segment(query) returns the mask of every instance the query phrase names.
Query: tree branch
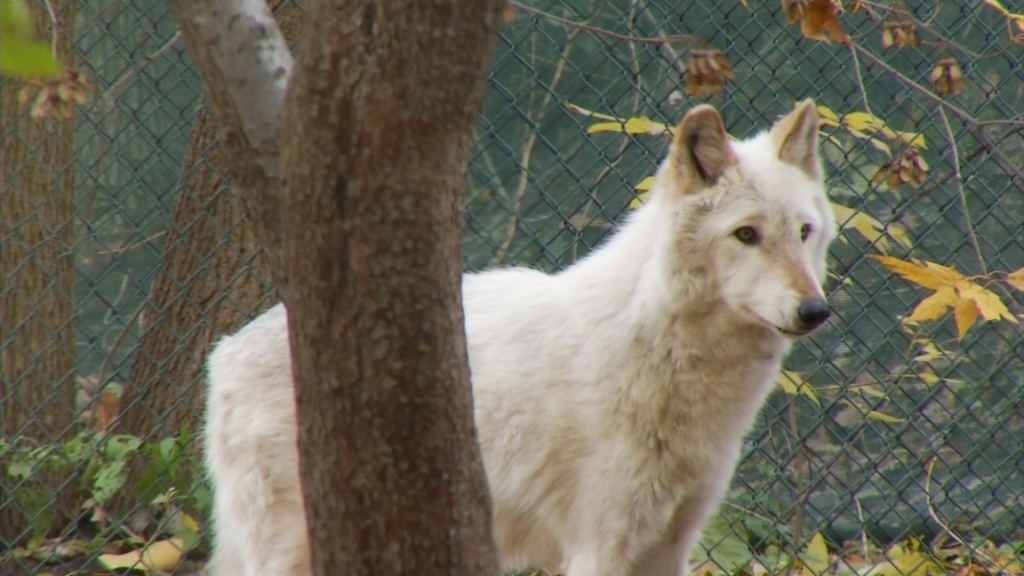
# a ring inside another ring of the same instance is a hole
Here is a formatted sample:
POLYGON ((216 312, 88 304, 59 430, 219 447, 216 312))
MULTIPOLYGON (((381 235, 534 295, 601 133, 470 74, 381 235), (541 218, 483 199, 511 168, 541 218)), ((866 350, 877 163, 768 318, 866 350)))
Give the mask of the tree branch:
POLYGON ((518 9, 538 17, 618 40, 630 42, 658 45, 677 43, 688 43, 702 46, 705 42, 702 37, 695 35, 675 35, 656 37, 639 37, 620 34, 609 30, 592 26, 588 24, 563 18, 520 3, 515 0, 508 0, 508 3, 518 9))
POLYGON ((187 0, 171 0, 170 4, 186 46, 194 62, 218 124, 225 168, 235 189, 245 201, 249 215, 255 222, 259 239, 276 276, 280 274, 280 245, 278 184, 279 170, 278 134, 280 129, 285 93, 293 62, 292 55, 266 3, 262 0, 210 0, 203 2, 187 0))

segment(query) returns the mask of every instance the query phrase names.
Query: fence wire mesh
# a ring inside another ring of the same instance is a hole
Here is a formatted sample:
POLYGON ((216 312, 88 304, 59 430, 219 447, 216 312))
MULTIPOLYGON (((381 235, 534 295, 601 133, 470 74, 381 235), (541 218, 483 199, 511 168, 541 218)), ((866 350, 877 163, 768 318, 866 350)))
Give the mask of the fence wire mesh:
MULTIPOLYGON (((599 244, 637 203, 669 140, 660 124, 675 124, 689 107, 706 100, 720 109, 731 135, 748 137, 809 96, 822 107, 822 148, 830 197, 843 230, 831 253, 828 293, 835 312, 826 330, 797 345, 751 436, 726 503, 709 527, 694 563, 716 571, 858 570, 873 565, 879 574, 955 572, 975 560, 992 572, 1024 573, 1024 337, 1022 333, 1024 245, 1024 19, 1014 2, 849 2, 839 18, 852 43, 808 41, 785 15, 796 4, 809 11, 823 2, 542 0, 508 8, 472 153, 463 248, 467 270, 516 263, 553 271, 571 264, 599 244), (722 49, 734 75, 716 95, 696 99, 685 89, 694 49, 722 49), (875 255, 917 262, 955 287, 949 309, 926 315, 919 306, 943 281, 902 278, 875 255), (828 540, 833 559, 814 563, 817 534, 828 540), (889 565, 869 563, 888 553, 889 565)), ((39 29, 98 89, 70 120, 30 118, 34 101, 19 103, 20 82, 3 79, 0 335, 3 446, 0 455, 0 575, 102 571, 101 554, 128 553, 169 538, 189 553, 164 569, 195 574, 206 554, 209 490, 202 481, 197 443, 203 412, 203 360, 213 340, 273 304, 276 295, 241 204, 217 167, 217 145, 196 75, 166 3, 86 1, 30 4, 39 29)), ((288 40, 301 40, 302 7, 287 1, 276 10, 288 40)))

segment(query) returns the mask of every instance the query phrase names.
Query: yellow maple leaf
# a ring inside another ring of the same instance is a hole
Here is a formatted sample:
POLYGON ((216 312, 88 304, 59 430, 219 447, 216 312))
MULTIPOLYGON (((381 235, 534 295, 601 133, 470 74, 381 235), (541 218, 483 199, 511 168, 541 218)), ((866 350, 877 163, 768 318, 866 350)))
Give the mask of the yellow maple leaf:
POLYGON ((885 123, 877 117, 865 112, 851 112, 843 115, 843 123, 852 133, 855 132, 862 137, 866 137, 866 132, 873 132, 881 130, 886 127, 885 123))
POLYGON ((805 381, 799 373, 787 370, 781 372, 777 377, 777 383, 787 395, 792 396, 803 395, 820 407, 820 402, 814 389, 809 383, 805 381))
POLYGON ((905 421, 905 419, 897 417, 877 411, 873 410, 869 410, 865 415, 867 418, 887 423, 897 423, 905 421))
POLYGON ((999 320, 1001 318, 1016 324, 1018 321, 1009 311, 998 295, 983 287, 972 282, 959 282, 956 287, 961 298, 966 299, 973 300, 977 306, 978 310, 985 321, 999 320))
POLYGON ((655 176, 649 176, 644 179, 633 188, 641 193, 629 202, 629 208, 633 209, 637 208, 647 200, 653 187, 655 180, 655 176))
POLYGON ((997 0, 983 0, 985 4, 987 4, 995 8, 1014 23, 1024 33, 1024 14, 1020 14, 1012 13, 997 0))
POLYGON ((956 278, 963 278, 955 270, 937 265, 931 266, 922 266, 916 263, 886 256, 869 255, 869 257, 880 262, 887 268, 906 280, 932 290, 939 290, 940 288, 953 286, 956 281, 951 278, 950 271, 957 274, 956 278))
POLYGON ((934 342, 926 341, 921 348, 921 353, 912 359, 913 362, 930 362, 944 358, 948 355, 940 349, 934 342))
POLYGON ((854 229, 884 254, 888 252, 890 246, 889 237, 905 248, 911 248, 912 243, 905 229, 898 224, 892 223, 887 226, 878 220, 863 212, 833 202, 832 207, 835 218, 841 225, 842 229, 854 229))
POLYGON ((645 178, 635 186, 635 190, 645 191, 649 191, 652 189, 655 182, 655 176, 649 176, 645 178))
POLYGON ((979 314, 978 306, 975 301, 968 299, 960 299, 957 303, 954 309, 954 316, 958 333, 958 340, 962 340, 969 329, 976 321, 979 314))
POLYGON ((819 116, 819 128, 825 126, 840 127, 839 115, 834 111, 826 106, 818 105, 817 109, 819 116))
POLYGON ((1011 273, 1007 273, 1005 279, 1008 284, 1019 291, 1024 291, 1024 268, 1021 268, 1011 273))
POLYGON ((945 266, 932 262, 925 261, 924 264, 936 277, 953 284, 963 279, 963 275, 953 268, 945 266))
POLYGON ((947 309, 956 305, 959 299, 957 293, 952 286, 942 286, 935 292, 920 302, 914 309, 908 319, 910 321, 917 322, 935 320, 941 318, 945 313, 947 309))
POLYGON ((587 128, 587 133, 591 134, 599 132, 625 132, 628 134, 639 134, 660 135, 673 132, 673 127, 667 124, 654 122, 650 119, 642 116, 627 119, 623 121, 618 120, 614 121, 595 123, 587 128))

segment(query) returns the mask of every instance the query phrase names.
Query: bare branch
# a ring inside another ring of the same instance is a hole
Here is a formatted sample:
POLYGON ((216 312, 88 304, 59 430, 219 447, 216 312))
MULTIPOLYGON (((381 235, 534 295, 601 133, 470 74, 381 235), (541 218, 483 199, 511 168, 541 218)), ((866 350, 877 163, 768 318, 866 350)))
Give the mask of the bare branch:
POLYGON ((963 178, 961 173, 959 152, 956 142, 956 137, 952 129, 947 116, 942 107, 936 107, 941 119, 952 151, 952 161, 954 177, 970 242, 974 250, 983 274, 987 274, 988 270, 982 254, 980 245, 974 230, 973 224, 968 207, 965 191, 963 187, 963 178))
POLYGON ((520 3, 514 0, 509 0, 509 4, 520 10, 542 18, 618 40, 656 45, 661 45, 675 43, 688 43, 702 46, 705 42, 702 37, 695 35, 675 35, 656 37, 639 37, 619 34, 609 30, 592 26, 588 24, 559 17, 549 13, 520 3))

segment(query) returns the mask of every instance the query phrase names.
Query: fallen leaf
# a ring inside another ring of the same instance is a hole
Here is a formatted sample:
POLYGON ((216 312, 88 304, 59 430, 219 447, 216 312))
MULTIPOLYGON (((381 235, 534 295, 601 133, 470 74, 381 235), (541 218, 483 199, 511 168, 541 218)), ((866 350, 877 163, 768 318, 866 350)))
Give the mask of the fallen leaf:
POLYGON ((155 571, 168 571, 177 566, 181 559, 184 546, 184 541, 178 537, 167 540, 157 541, 140 550, 136 550, 123 554, 105 554, 98 557, 98 561, 106 570, 122 569, 141 570, 150 572, 155 571))
POLYGON ((817 532, 810 540, 803 554, 800 555, 800 559, 803 566, 801 572, 803 576, 818 576, 827 572, 830 565, 829 553, 824 539, 821 533, 817 532))

